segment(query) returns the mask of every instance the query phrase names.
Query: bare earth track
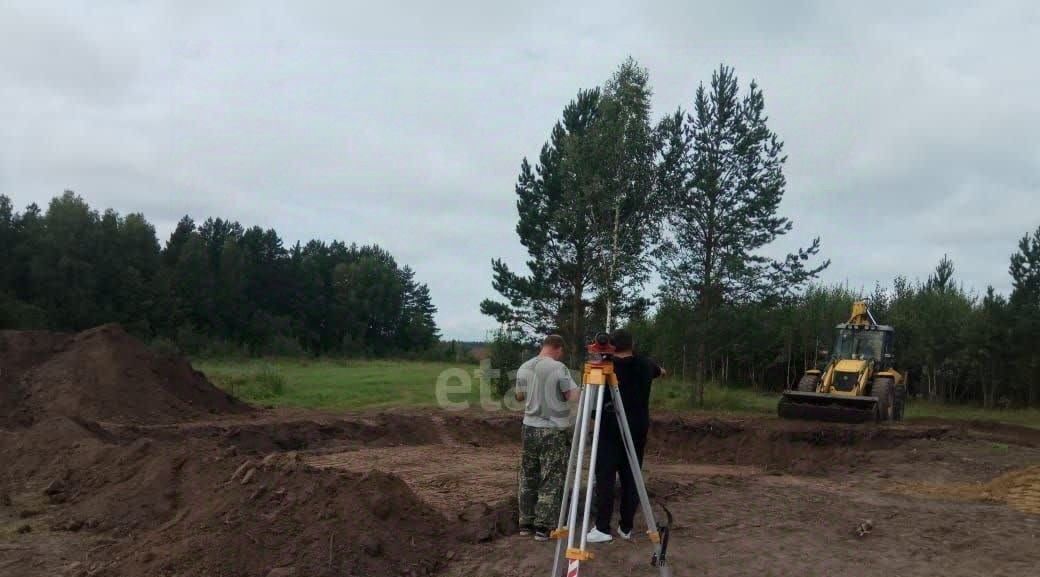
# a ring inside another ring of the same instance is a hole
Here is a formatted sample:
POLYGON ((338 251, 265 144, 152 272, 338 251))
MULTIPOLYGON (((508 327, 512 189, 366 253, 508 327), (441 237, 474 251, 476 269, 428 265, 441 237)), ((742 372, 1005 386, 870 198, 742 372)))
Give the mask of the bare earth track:
MULTIPOLYGON (((0 576, 282 576, 365 575, 523 576, 548 574, 552 546, 515 535, 515 493, 519 424, 514 414, 401 411, 352 414, 252 409, 222 395, 180 361, 156 357, 111 327, 85 336, 0 333, 0 367, 0 386, 0 576), (51 403, 48 382, 59 385, 65 400, 51 403)), ((671 555, 674 575, 1035 576, 1040 565, 1040 430, 1012 426, 932 420, 887 426, 784 422, 773 419, 665 416, 654 419, 645 470, 653 500, 675 514, 671 555)), ((653 575, 645 536, 597 547, 587 575, 653 575)))

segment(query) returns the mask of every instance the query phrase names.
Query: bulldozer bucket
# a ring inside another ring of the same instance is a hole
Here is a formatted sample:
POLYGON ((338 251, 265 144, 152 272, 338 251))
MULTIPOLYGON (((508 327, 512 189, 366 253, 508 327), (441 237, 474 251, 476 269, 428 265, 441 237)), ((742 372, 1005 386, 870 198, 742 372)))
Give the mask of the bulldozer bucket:
POLYGON ((867 422, 877 420, 877 412, 878 398, 868 396, 846 396, 809 392, 792 391, 785 391, 778 405, 778 413, 781 418, 853 423, 867 422))

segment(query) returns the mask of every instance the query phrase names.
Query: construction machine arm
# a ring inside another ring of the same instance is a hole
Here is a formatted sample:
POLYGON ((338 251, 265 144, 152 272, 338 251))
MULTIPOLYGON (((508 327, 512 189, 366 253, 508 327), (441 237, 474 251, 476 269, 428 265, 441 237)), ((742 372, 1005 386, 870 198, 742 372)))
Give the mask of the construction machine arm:
POLYGON ((878 324, 870 312, 866 301, 857 301, 853 303, 850 317, 846 324, 855 325, 877 326, 878 324))

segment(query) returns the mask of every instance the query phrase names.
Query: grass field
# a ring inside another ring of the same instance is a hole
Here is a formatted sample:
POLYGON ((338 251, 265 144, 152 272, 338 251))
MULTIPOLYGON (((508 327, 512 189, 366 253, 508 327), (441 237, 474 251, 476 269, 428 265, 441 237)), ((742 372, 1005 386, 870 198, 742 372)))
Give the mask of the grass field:
MULTIPOLYGON (((220 387, 243 399, 259 404, 334 409, 356 409, 401 406, 439 406, 445 401, 476 407, 488 402, 497 403, 488 385, 481 386, 478 366, 434 362, 375 360, 337 360, 265 359, 261 360, 204 360, 193 363, 220 387)), ((703 408, 690 401, 693 386, 674 380, 663 380, 654 384, 651 403, 655 408, 676 411, 690 410, 729 413, 775 414, 778 394, 758 392, 750 389, 709 385, 705 390, 703 408)), ((971 406, 954 406, 913 400, 907 408, 907 418, 937 417, 957 419, 998 421, 1040 428, 1040 410, 987 410, 971 406)))
MULTIPOLYGON (((779 394, 770 392, 758 392, 743 388, 724 388, 712 385, 708 386, 705 391, 705 400, 703 409, 690 401, 690 393, 692 386, 673 381, 664 381, 659 384, 655 383, 654 406, 677 410, 689 409, 739 413, 752 413, 775 414, 779 394)), ((990 410, 968 405, 951 405, 921 400, 911 400, 907 407, 906 418, 911 419, 936 417, 949 419, 994 421, 1040 428, 1040 410, 990 410)))
POLYGON ((948 405, 924 401, 913 401, 907 408, 907 418, 933 417, 951 419, 989 421, 994 421, 1040 428, 1040 410, 1034 409, 1001 410, 993 409, 989 410, 974 406, 956 405, 948 405))
MULTIPOLYGON (((436 385, 441 375, 448 374, 460 379, 462 374, 472 375, 477 366, 430 362, 379 360, 324 360, 267 359, 251 360, 196 361, 194 366, 203 372, 219 387, 243 399, 262 404, 316 408, 349 409, 396 406, 424 406, 437 404, 436 385)), ((471 378, 473 385, 471 393, 455 393, 448 396, 451 401, 476 401, 480 398, 477 380, 471 378)))

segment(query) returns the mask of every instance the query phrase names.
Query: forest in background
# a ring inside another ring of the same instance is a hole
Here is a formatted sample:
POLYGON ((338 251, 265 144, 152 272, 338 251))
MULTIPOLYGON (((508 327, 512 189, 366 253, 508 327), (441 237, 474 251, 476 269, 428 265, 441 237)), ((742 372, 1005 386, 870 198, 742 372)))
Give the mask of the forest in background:
MULTIPOLYGON (((896 327, 896 366, 908 373, 912 393, 948 402, 972 402, 988 407, 1040 405, 1040 229, 1023 234, 1017 247, 1008 246, 1011 293, 966 290, 946 257, 923 280, 898 278, 867 293, 846 287, 820 285, 818 276, 827 266, 819 237, 781 259, 766 258, 763 249, 793 229, 793 223, 778 213, 785 189, 783 141, 768 128, 763 91, 753 82, 742 88, 733 69, 723 66, 695 94, 691 111, 680 110, 651 121, 649 73, 630 59, 603 86, 580 91, 564 110, 535 162, 523 159, 516 185, 519 239, 530 255, 524 272, 513 270, 499 259, 492 262, 492 282, 502 298, 481 303, 481 310, 502 326, 491 349, 495 366, 510 371, 540 335, 558 331, 570 341, 573 367, 586 340, 605 326, 609 309, 614 326, 631 326, 642 348, 687 380, 777 390, 792 383, 832 342, 835 324, 847 318, 853 299, 866 298, 879 321, 896 327), (662 282, 647 292, 651 277, 662 282)), ((0 195, 0 328, 78 330, 117 321, 142 338, 193 355, 278 355, 421 356, 462 360, 474 346, 440 342, 429 288, 381 247, 312 240, 286 247, 276 232, 217 218, 198 223, 185 216, 163 245, 144 215, 97 211, 72 192, 63 193, 42 209, 34 204, 19 212, 8 197, 0 195)))
POLYGON ((286 248, 276 231, 211 217, 199 225, 186 215, 161 248, 154 226, 138 213, 122 216, 111 209, 100 213, 71 191, 51 200, 45 211, 33 203, 19 214, 8 197, 0 195, 0 328, 76 331, 114 321, 140 337, 194 355, 270 355, 337 354, 357 356, 385 356, 423 352, 439 342, 430 292, 409 267, 399 265, 390 253, 379 247, 313 240, 286 248))
MULTIPOLYGON (((630 323, 643 350, 690 379, 695 378, 695 355, 690 343, 705 342, 708 351, 704 379, 721 384, 749 384, 755 388, 777 390, 796 382, 805 370, 816 365, 818 353, 832 350, 836 324, 847 320, 853 300, 866 299, 878 323, 895 326, 895 361, 898 369, 908 374, 911 393, 929 399, 950 402, 974 402, 987 408, 1040 405, 1040 374, 1037 369, 1040 317, 1034 301, 1030 302, 1019 282, 1010 299, 989 288, 982 294, 973 293, 956 281, 953 262, 944 257, 925 281, 913 281, 900 277, 887 287, 879 284, 870 293, 839 286, 812 285, 801 295, 769 306, 751 303, 727 307, 708 324, 696 323, 694 311, 678 302, 666 302, 649 318, 630 323)), ((1033 263, 1040 263, 1040 230, 1024 241, 1023 250, 1032 254, 1033 263)))
POLYGON ((649 71, 628 58, 602 86, 580 90, 564 109, 535 160, 522 159, 515 189, 518 220, 515 231, 529 255, 524 270, 515 270, 498 258, 491 263, 493 284, 500 298, 484 300, 480 310, 502 326, 491 350, 496 365, 508 371, 516 367, 539 336, 556 331, 569 341, 571 368, 580 367, 581 351, 593 334, 607 327, 631 326, 641 347, 689 382, 749 385, 761 389, 781 390, 817 363, 818 351, 830 348, 835 325, 848 319, 853 300, 867 299, 877 320, 896 328, 896 367, 908 373, 911 392, 934 400, 977 403, 986 406, 1040 406, 1040 227, 1008 248, 1012 292, 1005 296, 988 287, 980 294, 965 289, 956 277, 954 263, 945 256, 922 281, 896 277, 890 286, 877 285, 870 294, 846 287, 821 285, 818 275, 828 267, 819 236, 783 258, 767 258, 767 247, 795 227, 779 211, 787 187, 783 141, 769 126, 763 90, 753 81, 742 87, 734 70, 724 64, 693 95, 692 106, 652 119, 649 71), (660 278, 659 286, 646 290, 651 278, 660 278))

